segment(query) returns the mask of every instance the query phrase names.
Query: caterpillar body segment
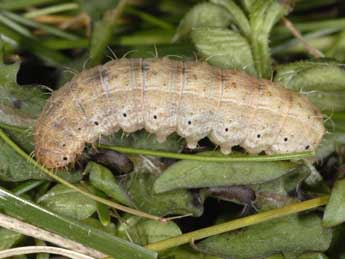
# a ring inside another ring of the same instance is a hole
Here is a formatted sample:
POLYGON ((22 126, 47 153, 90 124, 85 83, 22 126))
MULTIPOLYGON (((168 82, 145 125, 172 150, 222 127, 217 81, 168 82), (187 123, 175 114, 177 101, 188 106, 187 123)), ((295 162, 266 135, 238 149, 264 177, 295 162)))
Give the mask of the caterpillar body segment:
POLYGON ((325 131, 321 114, 306 98, 298 93, 283 88, 267 80, 258 79, 239 71, 217 68, 202 62, 187 62, 158 58, 156 59, 118 59, 82 72, 58 90, 50 97, 37 122, 35 129, 35 154, 38 161, 49 168, 63 167, 76 160, 78 155, 82 153, 85 143, 93 143, 102 135, 108 135, 120 129, 129 133, 142 129, 155 134, 161 143, 169 135, 174 132, 185 138, 190 148, 196 147, 198 140, 207 136, 226 154, 230 153, 233 146, 240 145, 250 153, 256 154, 263 151, 267 154, 298 152, 316 149, 325 131))

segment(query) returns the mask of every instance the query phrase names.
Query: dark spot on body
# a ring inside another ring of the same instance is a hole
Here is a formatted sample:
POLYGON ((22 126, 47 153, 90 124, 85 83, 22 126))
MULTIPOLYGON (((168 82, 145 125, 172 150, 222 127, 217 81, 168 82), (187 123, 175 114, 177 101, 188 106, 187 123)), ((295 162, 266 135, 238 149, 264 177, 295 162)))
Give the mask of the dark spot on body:
POLYGON ((259 91, 265 89, 265 84, 263 82, 259 82, 257 85, 257 88, 259 91))
POLYGON ((288 140, 287 136, 286 138, 285 136, 284 141, 287 142, 288 140))
POLYGON ((96 121, 93 123, 97 126, 100 124, 98 123, 100 122, 96 121))
POLYGON ((141 71, 144 73, 149 70, 150 67, 151 66, 143 61, 141 67, 141 71))
POLYGON ((64 161, 67 161, 68 159, 65 155, 63 158, 64 161))
POLYGON ((225 128, 225 132, 228 132, 230 130, 227 128, 225 128))
POLYGON ((125 113, 123 113, 123 117, 127 117, 127 114, 125 113))
POLYGON ((185 62, 182 61, 182 65, 183 65, 182 69, 182 73, 183 75, 187 73, 187 69, 185 65, 185 62))
POLYGON ((102 69, 101 73, 101 77, 104 78, 109 78, 109 74, 108 70, 104 69, 102 69))
POLYGON ((261 138, 261 134, 257 134, 257 138, 261 138))
POLYGON ((62 147, 65 147, 66 145, 67 144, 62 144, 62 147))
POLYGON ((311 147, 308 145, 306 147, 305 145, 305 150, 307 150, 311 147))
POLYGON ((157 115, 155 115, 152 117, 156 120, 157 119, 157 115))
POLYGON ((192 123, 189 119, 188 124, 189 125, 193 124, 192 123))

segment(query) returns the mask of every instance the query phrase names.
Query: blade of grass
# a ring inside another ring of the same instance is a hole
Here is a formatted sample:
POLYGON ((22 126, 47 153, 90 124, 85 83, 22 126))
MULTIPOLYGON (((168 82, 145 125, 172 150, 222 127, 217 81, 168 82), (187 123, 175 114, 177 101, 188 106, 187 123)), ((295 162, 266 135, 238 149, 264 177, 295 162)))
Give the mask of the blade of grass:
POLYGON ((42 45, 50 49, 60 50, 65 49, 73 49, 84 48, 88 48, 89 44, 89 40, 87 39, 65 40, 67 39, 46 39, 42 41, 42 45))
POLYGON ((7 18, 11 19, 16 22, 33 28, 42 30, 46 31, 46 32, 61 38, 73 40, 80 38, 74 35, 63 31, 51 26, 42 24, 31 20, 20 15, 7 11, 3 11, 2 14, 6 16, 7 18))
POLYGON ((7 26, 18 33, 24 36, 31 38, 33 38, 33 36, 29 30, 22 26, 18 24, 4 15, 4 12, 1 12, 0 15, 0 22, 7 26))
POLYGON ((125 9, 125 12, 139 17, 140 18, 144 21, 150 24, 161 28, 165 30, 175 30, 175 27, 169 23, 165 21, 147 13, 143 12, 129 6, 128 5, 125 9))
POLYGON ((23 8, 32 7, 36 5, 46 4, 54 2, 57 2, 57 0, 14 0, 16 1, 10 0, 5 0, 0 3, 0 9, 13 10, 21 9, 23 8))
POLYGON ((122 13, 124 8, 127 3, 127 0, 119 0, 115 8, 105 13, 103 19, 95 23, 90 43, 90 59, 88 63, 88 67, 93 67, 101 62, 107 47, 111 42, 116 20, 117 20, 122 13))
POLYGON ((2 34, 6 36, 14 41, 23 49, 28 51, 49 62, 53 64, 57 64, 57 65, 69 63, 70 59, 56 51, 48 48, 44 46, 40 43, 40 41, 32 39, 33 38, 26 37, 10 29, 6 26, 0 23, 0 34, 2 34))
POLYGON ((191 232, 172 238, 154 243, 147 245, 146 248, 159 252, 167 249, 192 242, 211 236, 238 229, 270 220, 304 211, 314 208, 325 205, 329 201, 329 196, 324 196, 316 198, 310 200, 293 204, 280 208, 276 209, 237 219, 224 223, 205 228, 195 231, 191 232))
POLYGON ((79 7, 80 6, 76 3, 68 3, 64 4, 60 4, 47 7, 36 10, 30 11, 24 14, 23 17, 31 19, 39 16, 53 14, 61 12, 69 11, 73 10, 77 10, 79 7))
POLYGON ((105 254, 118 258, 148 258, 146 259, 156 258, 156 253, 155 253, 137 245, 126 241, 107 233, 87 225, 82 224, 74 220, 60 216, 29 201, 19 197, 0 187, 0 208, 7 213, 14 217, 49 231, 60 235, 89 247, 97 250, 105 254))
POLYGON ((19 185, 12 190, 12 192, 16 195, 20 195, 25 193, 39 186, 44 183, 46 182, 42 180, 29 180, 19 185))
POLYGON ((166 222, 168 219, 161 218, 141 211, 136 210, 108 200, 102 198, 92 194, 85 190, 79 188, 61 178, 41 165, 28 155, 10 139, 2 129, 0 129, 0 137, 20 155, 24 158, 30 163, 53 179, 62 184, 96 201, 114 208, 137 216, 155 220, 166 222))
MULTIPOLYGON (((345 25, 345 21, 344 17, 339 19, 333 19, 321 21, 305 22, 298 22, 294 23, 295 27, 301 32, 303 33, 307 32, 323 30, 330 30, 339 31, 344 29, 345 25)), ((274 28, 272 33, 273 35, 288 36, 290 33, 288 29, 284 26, 282 25, 278 25, 278 26, 274 28)))
POLYGON ((169 152, 133 148, 127 147, 113 146, 101 144, 96 145, 98 148, 107 149, 129 154, 137 154, 153 156, 168 158, 190 160, 202 161, 217 162, 259 162, 276 161, 307 158, 314 156, 314 152, 310 151, 311 152, 292 153, 288 154, 272 155, 233 155, 221 157, 214 157, 204 156, 192 154, 185 154, 169 152))

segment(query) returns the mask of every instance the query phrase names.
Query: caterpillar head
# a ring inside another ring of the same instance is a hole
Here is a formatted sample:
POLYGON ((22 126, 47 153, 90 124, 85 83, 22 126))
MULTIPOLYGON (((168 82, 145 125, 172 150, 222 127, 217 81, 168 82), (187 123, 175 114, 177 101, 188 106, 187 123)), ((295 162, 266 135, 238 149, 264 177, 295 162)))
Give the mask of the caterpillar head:
POLYGON ((49 134, 43 138, 39 136, 36 137, 35 156, 37 161, 47 168, 59 168, 66 167, 70 164, 76 161, 77 155, 81 153, 84 147, 84 143, 76 142, 75 137, 71 136, 64 136, 63 139, 59 138, 56 136, 49 134), (71 146, 72 142, 74 144, 71 146))

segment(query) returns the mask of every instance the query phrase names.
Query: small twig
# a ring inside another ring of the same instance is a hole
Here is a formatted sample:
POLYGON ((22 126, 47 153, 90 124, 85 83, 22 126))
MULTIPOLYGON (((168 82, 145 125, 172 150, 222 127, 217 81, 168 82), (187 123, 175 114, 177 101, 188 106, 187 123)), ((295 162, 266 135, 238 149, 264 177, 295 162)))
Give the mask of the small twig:
POLYGON ((286 28, 291 32, 293 36, 299 40, 304 46, 304 47, 311 56, 317 58, 321 58, 326 56, 320 51, 309 44, 308 41, 305 40, 303 36, 300 32, 289 19, 285 18, 282 18, 282 20, 286 28))
POLYGON ((43 253, 56 254, 68 257, 74 259, 94 259, 93 257, 87 256, 76 252, 61 248, 46 246, 25 246, 27 247, 22 247, 9 249, 1 251, 0 252, 0 258, 6 258, 14 256, 21 255, 39 253, 43 253))
MULTIPOLYGON (((29 236, 52 243, 57 245, 77 252, 81 254, 92 256, 92 258, 103 258, 105 255, 102 253, 90 248, 86 247, 83 245, 74 241, 64 238, 61 236, 47 231, 27 223, 23 222, 19 220, 3 214, 0 214, 0 226, 7 229, 29 236)), ((0 257, 1 259, 6 257, 0 257)), ((8 257, 9 255, 5 256, 8 257)))
POLYGON ((188 154, 169 152, 163 151, 142 149, 127 147, 106 145, 104 144, 97 144, 97 147, 103 149, 112 150, 128 154, 132 154, 153 156, 160 157, 176 159, 189 160, 209 162, 258 162, 279 161, 296 159, 300 159, 312 157, 316 154, 312 151, 295 153, 280 154, 270 155, 246 155, 246 154, 223 156, 210 156, 194 154, 188 154))
POLYGON ((196 241, 204 238, 234 230, 249 226, 285 216, 308 210, 314 208, 325 205, 329 201, 329 196, 321 196, 323 197, 316 198, 306 201, 288 205, 284 207, 276 209, 237 219, 224 223, 201 229, 184 234, 168 239, 147 245, 146 248, 159 252, 165 250, 169 248, 176 247, 180 245, 189 243, 192 241, 196 241))

